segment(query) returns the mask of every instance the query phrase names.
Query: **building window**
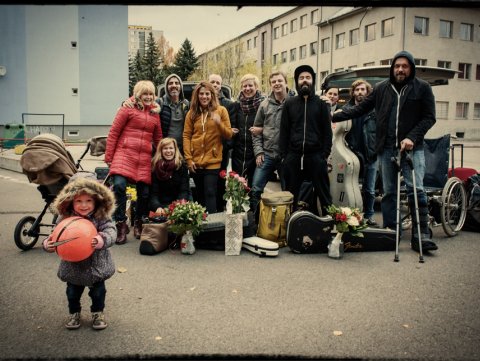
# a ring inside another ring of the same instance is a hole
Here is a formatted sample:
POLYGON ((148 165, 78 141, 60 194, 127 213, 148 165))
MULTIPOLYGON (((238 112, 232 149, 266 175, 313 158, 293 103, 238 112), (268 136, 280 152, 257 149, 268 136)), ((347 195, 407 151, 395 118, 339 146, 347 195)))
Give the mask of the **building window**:
POLYGON ((391 65, 393 60, 391 57, 390 59, 388 59, 380 60, 380 65, 391 65))
POLYGON ((427 64, 427 59, 423 59, 415 58, 415 65, 424 66, 428 65, 427 64))
POLYGON ((437 66, 441 68, 451 69, 451 63, 450 61, 446 61, 440 60, 437 62, 437 66))
POLYGON ((257 45, 258 36, 255 36, 254 39, 254 49, 255 47, 256 49, 257 45))
POLYGON ((473 118, 476 119, 480 119, 480 103, 474 103, 474 109, 473 118))
POLYGON ((281 61, 282 63, 286 63, 287 61, 287 51, 283 51, 281 54, 281 61))
POLYGON ((452 38, 453 23, 452 21, 440 20, 440 31, 439 36, 442 38, 452 38))
POLYGON ((429 20, 428 18, 420 17, 415 17, 414 24, 414 33, 417 34, 424 35, 428 35, 428 30, 429 20))
POLYGON ((461 102, 457 102, 456 105, 456 118, 459 119, 467 119, 468 115, 468 107, 469 103, 461 102))
POLYGON ((370 24, 365 26, 365 41, 370 41, 375 40, 375 22, 374 24, 370 24))
POLYGON ((375 62, 368 62, 366 63, 363 64, 364 67, 375 66, 375 62))
POLYGON ((348 65, 348 70, 356 69, 357 67, 357 65, 350 65, 349 67, 348 65))
POLYGON ((284 23, 282 26, 282 36, 286 36, 288 32, 288 23, 284 23))
POLYGON ((273 57, 273 65, 276 65, 278 62, 278 54, 274 54, 273 57))
POLYGON ((321 53, 326 53, 330 51, 330 38, 325 38, 321 40, 321 53))
POLYGON ((295 48, 293 49, 291 49, 290 52, 290 60, 291 62, 296 61, 296 51, 297 49, 295 48))
POLYGON ((316 41, 311 43, 310 44, 310 56, 313 56, 317 54, 318 43, 316 41))
POLYGON ((293 19, 290 24, 290 32, 292 33, 296 31, 297 31, 298 22, 297 19, 293 19))
POLYGON ((381 28, 382 33, 382 37, 386 37, 394 35, 393 34, 393 22, 394 18, 390 18, 382 21, 382 30, 381 28))
POLYGON ((273 39, 278 39, 279 37, 279 27, 275 27, 273 30, 273 39))
POLYGON ((476 80, 480 80, 480 66, 478 63, 476 66, 476 80))
POLYGON ((252 43, 251 39, 248 39, 247 42, 247 50, 250 50, 252 45, 252 43))
POLYGON ((300 45, 300 51, 299 49, 300 55, 300 59, 302 59, 306 58, 306 53, 307 55, 306 49, 306 45, 302 45, 301 47, 300 45))
POLYGON ((448 110, 449 102, 443 101, 437 101, 436 104, 436 117, 439 119, 448 119, 448 110))
POLYGON ((320 74, 321 81, 322 81, 328 76, 329 72, 327 71, 322 71, 320 74))
POLYGON ((338 68, 337 68, 333 71, 335 72, 339 72, 344 70, 344 68, 342 67, 338 68))
POLYGON ((300 28, 302 29, 306 27, 307 27, 307 15, 305 14, 300 17, 300 28))
POLYGON ((469 41, 473 41, 473 26, 472 24, 462 23, 460 25, 460 39, 462 40, 469 41))
POLYGON ((345 33, 341 33, 336 35, 336 49, 344 48, 345 44, 345 33))
POLYGON ((319 10, 317 9, 312 11, 311 12, 311 25, 313 25, 319 21, 319 10))
POLYGON ((471 64, 463 63, 459 63, 459 67, 458 69, 460 72, 460 74, 458 74, 458 79, 462 79, 469 80, 471 79, 471 64))
POLYGON ((349 42, 350 46, 359 44, 359 30, 357 27, 356 29, 350 30, 350 37, 349 42))

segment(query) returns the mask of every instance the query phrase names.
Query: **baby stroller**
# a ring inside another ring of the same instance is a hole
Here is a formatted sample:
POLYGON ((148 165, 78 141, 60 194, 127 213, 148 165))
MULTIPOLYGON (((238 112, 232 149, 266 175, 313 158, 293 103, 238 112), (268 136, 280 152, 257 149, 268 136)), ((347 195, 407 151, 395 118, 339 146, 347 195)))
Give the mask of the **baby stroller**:
MULTIPOLYGON (((56 223, 57 215, 54 214, 51 223, 42 223, 43 218, 49 209, 52 202, 71 177, 80 170, 83 170, 80 163, 89 150, 92 156, 99 156, 105 153, 106 140, 106 136, 102 136, 94 137, 89 140, 85 151, 75 164, 70 152, 66 148, 61 138, 53 134, 38 134, 27 143, 20 160, 21 167, 31 183, 38 184, 37 188, 41 194, 45 202, 45 206, 41 212, 36 218, 32 216, 24 216, 17 224, 14 231, 14 239, 16 246, 22 250, 28 250, 34 247, 40 236, 48 236, 56 223), (41 232, 44 227, 48 228, 48 232, 41 232)), ((102 178, 97 175, 97 179, 102 178)))

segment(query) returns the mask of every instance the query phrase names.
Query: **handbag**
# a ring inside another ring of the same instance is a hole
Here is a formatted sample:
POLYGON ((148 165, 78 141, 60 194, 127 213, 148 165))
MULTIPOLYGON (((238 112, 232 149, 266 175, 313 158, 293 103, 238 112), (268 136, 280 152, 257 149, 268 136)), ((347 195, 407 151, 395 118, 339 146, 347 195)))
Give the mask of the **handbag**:
POLYGON ((168 248, 168 233, 167 222, 161 223, 144 223, 142 226, 142 230, 140 238, 140 245, 139 250, 140 254, 145 255, 154 255, 159 253, 163 251, 168 248))

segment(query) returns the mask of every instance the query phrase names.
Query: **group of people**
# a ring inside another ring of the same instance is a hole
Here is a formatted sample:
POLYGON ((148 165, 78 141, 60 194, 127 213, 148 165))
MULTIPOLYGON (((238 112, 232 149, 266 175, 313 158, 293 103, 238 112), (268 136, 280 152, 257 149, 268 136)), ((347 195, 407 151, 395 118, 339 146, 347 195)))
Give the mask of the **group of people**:
MULTIPOLYGON (((108 136, 105 158, 113 178, 113 192, 94 180, 74 176, 57 197, 55 203, 60 219, 74 215, 90 219, 99 231, 90 244, 95 251, 92 257, 77 263, 62 261, 57 275, 67 283, 67 296, 70 314, 66 327, 72 330, 80 327, 80 298, 86 286, 92 299, 92 327, 99 330, 107 326, 103 313, 106 292, 105 281, 116 271, 107 247, 125 243, 129 228, 126 222, 126 187, 128 182, 136 183, 137 207, 134 228, 135 237, 140 238, 143 217, 150 211, 165 207, 175 199, 192 198, 189 180, 193 178, 197 200, 211 213, 223 210, 222 187, 219 177, 220 170, 225 169, 231 157, 232 169, 246 178, 251 189, 251 210, 255 211, 265 186, 274 170, 278 171, 282 189, 294 193, 294 210, 297 206, 300 188, 304 181, 310 181, 324 213, 332 203, 327 163, 332 147, 332 123, 352 119, 354 126, 348 139, 351 147, 364 155, 365 218, 372 220, 377 167, 379 163, 383 185, 382 209, 383 227, 394 229, 396 225, 396 186, 398 171, 391 159, 399 157, 410 206, 415 209, 412 174, 405 158, 406 151, 411 153, 415 172, 419 219, 413 214, 414 226, 418 221, 421 231, 420 240, 413 226, 411 248, 418 252, 420 242, 424 251, 436 250, 437 246, 431 239, 428 223, 427 197, 423 187, 425 168, 423 141, 425 134, 435 123, 435 102, 430 84, 415 77, 415 60, 409 52, 401 51, 393 58, 389 78, 372 87, 364 80, 356 80, 351 87, 351 99, 348 105, 334 111, 330 105, 338 100, 338 92, 324 99, 315 94, 315 71, 308 64, 297 67, 294 72, 296 95, 287 89, 287 77, 282 71, 274 71, 269 77, 271 92, 266 98, 260 93, 258 77, 249 73, 241 78, 241 94, 236 102, 226 98, 221 90, 222 78, 215 73, 195 87, 190 102, 183 96, 182 80, 174 73, 165 80, 166 94, 156 99, 154 83, 140 80, 135 86, 132 97, 124 101, 117 113, 108 136)), ((54 252, 54 243, 50 236, 42 243, 46 251, 54 252)))

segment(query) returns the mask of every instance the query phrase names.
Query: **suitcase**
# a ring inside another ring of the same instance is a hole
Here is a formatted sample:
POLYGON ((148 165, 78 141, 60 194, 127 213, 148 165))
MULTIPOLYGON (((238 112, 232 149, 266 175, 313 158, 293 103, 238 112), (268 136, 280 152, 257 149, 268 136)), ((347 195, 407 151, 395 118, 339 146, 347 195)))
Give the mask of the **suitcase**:
POLYGON ((279 247, 278 243, 261 238, 256 236, 251 236, 253 237, 244 238, 242 242, 242 248, 252 252, 261 256, 261 257, 268 256, 277 256, 279 252, 279 247))
MULTIPOLYGON (((196 248, 203 249, 223 251, 225 250, 225 212, 214 213, 209 214, 199 234, 194 236, 195 246, 196 248)), ((243 237, 250 237, 254 235, 251 225, 252 223, 246 215, 243 220, 243 237)))
POLYGON ((357 237, 353 236, 349 233, 344 233, 342 237, 345 252, 363 252, 386 251, 394 251, 396 243, 396 232, 393 230, 374 228, 369 227, 360 231, 363 233, 363 237, 357 237))
POLYGON ((334 222, 332 216, 326 216, 320 217, 308 211, 301 210, 293 213, 288 221, 287 230, 287 244, 293 253, 325 253, 328 251, 327 247, 333 236, 332 231, 334 227, 334 222))

